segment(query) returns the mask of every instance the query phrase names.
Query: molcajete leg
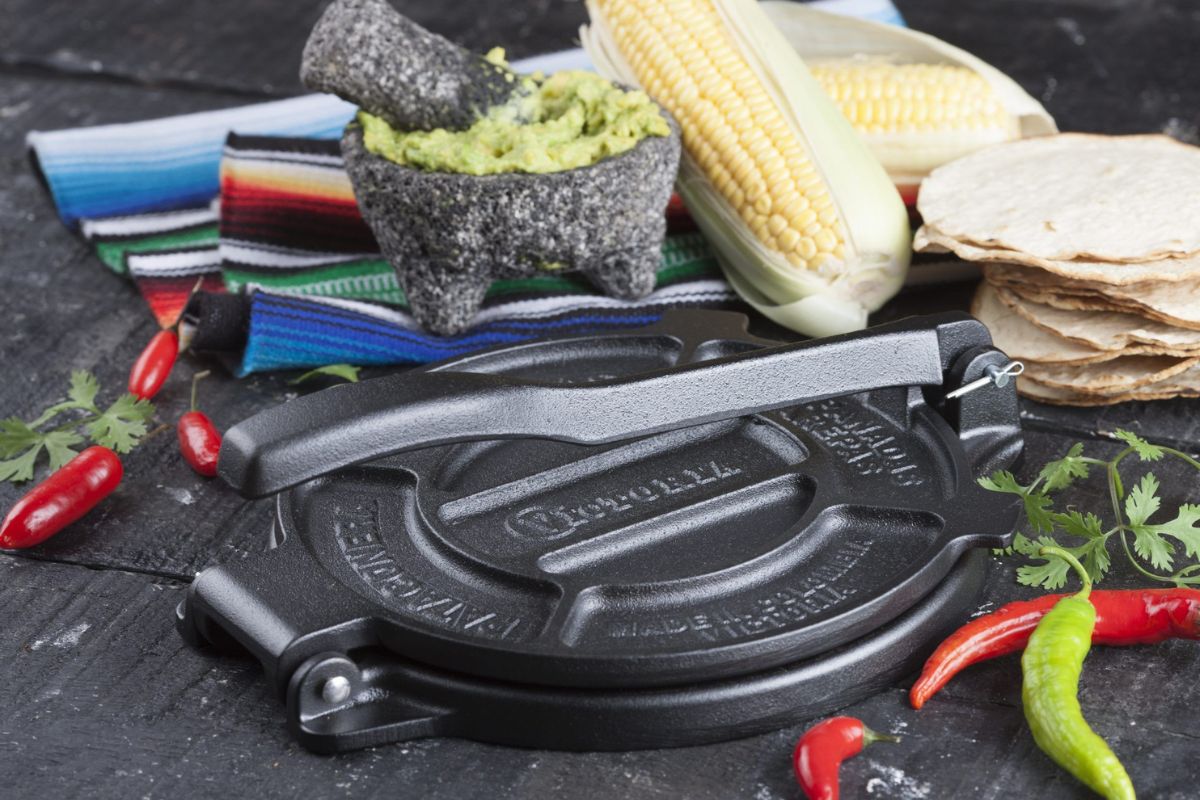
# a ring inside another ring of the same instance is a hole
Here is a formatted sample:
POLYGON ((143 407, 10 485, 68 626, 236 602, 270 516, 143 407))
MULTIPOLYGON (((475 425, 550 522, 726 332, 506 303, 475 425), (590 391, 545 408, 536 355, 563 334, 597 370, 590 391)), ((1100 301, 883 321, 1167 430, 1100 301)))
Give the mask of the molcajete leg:
POLYGON ((479 310, 491 281, 490 277, 473 272, 466 273, 449 270, 441 265, 410 259, 398 273, 398 279, 405 292, 414 316, 423 327, 439 335, 453 335, 466 330, 479 310))
POLYGON ((656 240, 650 240, 651 244, 642 244, 611 253, 596 262, 583 266, 581 271, 595 286, 608 295, 624 299, 640 299, 650 293, 655 287, 656 275, 661 259, 661 249, 656 240))

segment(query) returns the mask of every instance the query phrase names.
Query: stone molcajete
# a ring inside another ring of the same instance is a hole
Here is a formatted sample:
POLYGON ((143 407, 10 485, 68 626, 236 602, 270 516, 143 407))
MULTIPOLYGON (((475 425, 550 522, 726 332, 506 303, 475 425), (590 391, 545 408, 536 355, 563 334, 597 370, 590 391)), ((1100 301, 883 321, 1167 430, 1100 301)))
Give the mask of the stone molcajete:
MULTIPOLYGON (((471 323, 492 280, 535 275, 548 269, 579 271, 600 289, 617 298, 639 298, 653 290, 665 228, 664 210, 670 196, 680 156, 679 129, 664 109, 671 135, 643 137, 632 149, 587 166, 540 174, 514 172, 482 176, 422 170, 394 162, 366 150, 361 127, 352 122, 342 138, 342 152, 361 212, 396 272, 418 322, 440 335, 459 333, 471 323)), ((400 130, 463 130, 492 108, 508 102, 524 83, 504 66, 471 53, 409 21, 383 0, 335 0, 315 26, 304 51, 301 78, 309 88, 335 93, 400 130)))

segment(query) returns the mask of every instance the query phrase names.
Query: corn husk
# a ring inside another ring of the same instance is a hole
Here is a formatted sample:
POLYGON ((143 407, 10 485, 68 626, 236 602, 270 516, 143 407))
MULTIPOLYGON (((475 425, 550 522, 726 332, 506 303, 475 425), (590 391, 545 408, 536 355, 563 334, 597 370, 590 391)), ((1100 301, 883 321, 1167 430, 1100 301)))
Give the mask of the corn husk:
MULTIPOLYGON (((846 236, 844 258, 822 270, 799 270, 756 238, 686 150, 682 160, 677 187, 689 210, 712 245, 733 287, 755 308, 780 324, 810 336, 830 335, 864 328, 868 315, 896 293, 903 282, 911 254, 911 234, 904 205, 886 172, 809 72, 800 56, 754 0, 714 0, 714 5, 739 50, 805 145, 835 200, 846 236)), ((596 2, 588 0, 591 24, 580 29, 581 41, 598 70, 608 78, 630 85, 641 85, 620 52, 596 2)))

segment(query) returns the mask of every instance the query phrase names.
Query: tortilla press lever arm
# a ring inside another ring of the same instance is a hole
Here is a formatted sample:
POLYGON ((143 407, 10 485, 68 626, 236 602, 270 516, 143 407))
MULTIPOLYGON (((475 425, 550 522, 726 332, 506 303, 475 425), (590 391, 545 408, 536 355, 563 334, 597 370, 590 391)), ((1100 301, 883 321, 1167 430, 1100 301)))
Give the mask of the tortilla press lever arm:
MULTIPOLYGON (((845 335, 789 344, 594 383, 565 385, 489 373, 416 371, 340 386, 306 396, 261 413, 232 428, 225 436, 219 459, 219 475, 246 497, 266 496, 333 471, 403 451, 481 439, 536 438, 582 444, 600 444, 882 388, 911 385, 941 387, 966 352, 1003 355, 993 348, 985 326, 965 314, 954 313, 908 319, 845 335)), ((977 395, 959 401, 965 409, 977 395)))

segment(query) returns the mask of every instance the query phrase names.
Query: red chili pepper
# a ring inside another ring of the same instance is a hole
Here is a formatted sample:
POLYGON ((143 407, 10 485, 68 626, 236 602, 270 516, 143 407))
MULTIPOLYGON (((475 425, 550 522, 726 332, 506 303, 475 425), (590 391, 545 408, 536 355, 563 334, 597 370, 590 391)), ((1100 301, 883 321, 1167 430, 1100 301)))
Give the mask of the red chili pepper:
POLYGON ((148 399, 157 394, 166 380, 178 356, 179 342, 175 329, 166 329, 157 333, 144 349, 131 369, 128 385, 129 392, 142 399, 148 399))
POLYGON ((82 516, 115 490, 123 475, 123 466, 117 455, 107 447, 93 446, 86 449, 23 496, 9 512, 0 528, 0 547, 13 549, 26 548, 42 542, 82 516))
MULTIPOLYGON (((1054 594, 1027 601, 1012 602, 992 613, 970 621, 948 637, 928 659, 919 678, 910 691, 910 703, 918 710, 957 673, 975 663, 1023 650, 1031 634, 1042 617, 1065 595, 1054 594)), ((1118 646, 1155 643, 1174 638, 1200 639, 1200 590, 1172 588, 1168 589, 1100 590, 1091 592, 1090 599, 1098 614, 1091 639, 1094 644, 1118 646)))
POLYGON ((210 374, 206 371, 194 375, 192 390, 192 410, 186 413, 179 419, 177 430, 180 448, 185 458, 195 471, 202 475, 211 477, 216 475, 221 436, 210 419, 203 413, 196 409, 196 390, 198 381, 210 374))
POLYGON ((838 771, 842 761, 861 752, 864 747, 877 741, 899 742, 897 737, 877 733, 864 726, 860 720, 851 717, 839 716, 822 721, 805 732, 798 742, 793 755, 793 765, 797 779, 809 800, 837 800, 839 793, 838 771))

